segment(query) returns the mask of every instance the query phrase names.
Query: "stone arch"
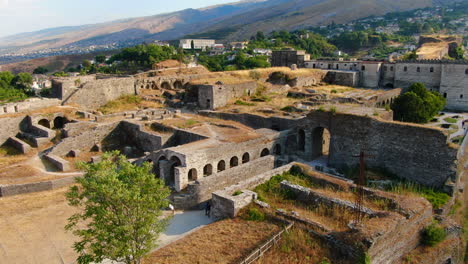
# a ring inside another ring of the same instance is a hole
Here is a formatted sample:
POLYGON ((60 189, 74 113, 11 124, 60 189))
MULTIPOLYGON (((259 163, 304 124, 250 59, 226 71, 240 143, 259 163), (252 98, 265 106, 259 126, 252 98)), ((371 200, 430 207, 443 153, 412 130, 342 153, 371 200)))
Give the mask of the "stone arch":
POLYGON ((222 160, 218 162, 217 169, 218 172, 224 171, 226 168, 226 162, 223 160, 222 160))
POLYGON ((191 181, 196 181, 198 178, 198 174, 196 169, 194 168, 193 168, 189 170, 188 175, 188 180, 191 181))
POLYGON ((417 67, 417 72, 421 72, 421 68, 419 67, 417 67))
POLYGON ((42 120, 39 120, 38 124, 42 126, 47 128, 51 128, 50 125, 50 124, 49 120, 45 119, 40 119, 42 120))
POLYGON ((408 69, 408 67, 406 65, 404 68, 405 73, 408 69))
POLYGON ((282 155, 282 149, 280 144, 276 144, 273 150, 274 154, 277 155, 282 155))
POLYGON ((171 186, 175 186, 175 168, 181 166, 182 164, 181 160, 176 156, 172 156, 170 160, 170 164, 171 164, 169 172, 169 176, 166 181, 167 185, 171 186))
POLYGON ((387 88, 394 88, 394 85, 391 83, 387 83, 387 85, 386 83, 384 87, 387 88))
POLYGON ((242 159, 242 163, 245 164, 243 163, 248 163, 250 160, 250 154, 247 152, 243 154, 242 159))
POLYGON ((155 173, 157 178, 164 178, 160 176, 163 176, 159 174, 162 172, 160 170, 161 166, 161 162, 168 162, 168 159, 163 155, 164 156, 160 156, 157 161, 155 165, 154 170, 155 173))
POLYGON ((165 81, 163 83, 162 81, 161 88, 164 89, 168 90, 172 89, 172 88, 169 82, 165 81))
POLYGON ((303 129, 299 129, 298 134, 298 149, 302 151, 306 150, 305 149, 305 131, 303 129))
POLYGON ((312 158, 314 159, 318 158, 322 156, 328 156, 330 153, 330 149, 331 135, 328 129, 327 129, 323 127, 318 127, 313 130, 312 135, 312 158))
POLYGON ((203 171, 203 175, 205 176, 209 176, 213 174, 213 166, 210 164, 208 164, 204 166, 203 171))
POLYGON ((466 73, 468 76, 468 67, 465 71, 465 75, 466 73))
POLYGON ((65 117, 59 116, 57 116, 54 120, 53 122, 55 130, 56 129, 63 129, 65 125, 66 123, 67 125, 68 121, 65 117))
POLYGON ((434 72, 434 67, 430 67, 430 71, 431 73, 434 72))
POLYGON ((178 80, 176 80, 173 85, 174 89, 183 89, 184 86, 183 85, 182 81, 178 80))
POLYGON ((270 153, 269 149, 265 148, 261 151, 261 155, 259 156, 264 157, 270 155, 270 153))
POLYGON ((154 90, 156 90, 158 88, 156 83, 154 80, 152 83, 152 87, 150 87, 154 90))
POLYGON ((231 158, 230 161, 230 166, 231 168, 235 167, 239 165, 239 160, 237 156, 235 156, 231 158))

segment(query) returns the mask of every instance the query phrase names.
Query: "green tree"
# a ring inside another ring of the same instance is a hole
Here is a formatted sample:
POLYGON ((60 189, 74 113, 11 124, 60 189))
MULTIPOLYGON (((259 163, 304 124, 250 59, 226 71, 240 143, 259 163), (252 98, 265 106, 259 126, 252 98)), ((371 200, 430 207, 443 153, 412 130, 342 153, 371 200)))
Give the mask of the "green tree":
POLYGON ((66 229, 71 231, 81 239, 74 244, 74 249, 79 255, 77 262, 82 264, 94 262, 99 263, 106 259, 131 264, 141 264, 141 258, 156 246, 157 237, 167 226, 168 219, 160 219, 161 214, 161 208, 167 207, 170 191, 164 184, 162 180, 155 178, 151 171, 151 166, 148 162, 140 166, 133 165, 123 156, 115 152, 104 154, 101 162, 94 164, 82 163, 78 166, 86 172, 84 177, 77 179, 78 186, 72 186, 66 196, 70 205, 81 209, 80 212, 70 217, 66 229))
POLYGON ((49 70, 41 66, 40 66, 38 67, 33 70, 33 74, 46 74, 48 71, 49 70))
POLYGON ((193 40, 191 40, 191 49, 192 51, 195 50, 195 45, 193 40))
POLYGON ((415 83, 410 86, 407 92, 397 97, 391 107, 394 112, 394 119, 399 121, 419 123, 427 123, 440 111, 445 107, 446 100, 438 93, 427 90, 424 84, 420 83, 415 83))
POLYGON ((83 67, 86 68, 86 69, 91 67, 92 63, 88 60, 84 60, 82 63, 83 67))
POLYGON ((106 55, 102 54, 100 54, 95 57, 95 61, 98 63, 104 63, 106 60, 106 55))
MULTIPOLYGON (((12 73, 8 71, 3 71, 5 72, 0 72, 0 80, 3 84, 4 85, 9 86, 11 85, 13 80, 16 77, 12 73)), ((6 87, 5 87, 3 88, 8 88, 6 87)))
POLYGON ((15 88, 20 89, 24 91, 29 91, 33 83, 33 79, 31 75, 31 74, 23 72, 21 73, 20 73, 13 78, 12 83, 15 88))

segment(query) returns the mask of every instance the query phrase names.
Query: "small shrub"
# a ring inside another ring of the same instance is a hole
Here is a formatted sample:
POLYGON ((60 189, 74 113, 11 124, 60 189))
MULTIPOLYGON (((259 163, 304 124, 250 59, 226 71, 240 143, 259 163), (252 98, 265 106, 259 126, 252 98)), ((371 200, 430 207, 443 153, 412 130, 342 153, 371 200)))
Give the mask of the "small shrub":
POLYGON ((315 111, 320 112, 325 112, 324 106, 323 108, 322 106, 320 107, 315 111))
POLYGON ((332 92, 330 93, 335 94, 339 92, 335 89, 334 89, 330 91, 332 92))
POLYGON ((391 111, 391 107, 388 103, 387 105, 384 106, 386 107, 384 107, 386 111, 390 112, 391 111))
POLYGON ((79 86, 81 83, 81 79, 77 79, 74 81, 75 85, 75 86, 79 86))
POLYGON ((290 112, 291 113, 296 111, 296 108, 292 106, 287 106, 280 109, 281 110, 286 112, 290 112))
POLYGON ((249 73, 249 77, 253 79, 258 80, 260 79, 261 75, 258 71, 252 70, 254 71, 250 71, 249 73))
POLYGON ((39 96, 46 97, 47 97, 51 95, 52 91, 52 89, 50 88, 43 88, 45 89, 41 89, 39 93, 41 95, 39 96))
POLYGON ((422 243, 429 246, 434 246, 441 242, 445 239, 446 235, 446 233, 444 229, 437 224, 433 223, 427 227, 423 230, 422 237, 422 243))
POLYGON ((253 221, 255 221, 260 222, 265 220, 265 214, 258 209, 256 208, 250 208, 248 211, 246 216, 246 220, 253 221))
POLYGON ((242 194, 243 192, 239 190, 235 191, 235 193, 234 191, 233 196, 237 196, 242 194))
POLYGON ((371 259, 368 253, 367 252, 363 254, 362 254, 358 260, 358 263, 361 264, 371 264, 371 259))
POLYGON ((373 116, 379 116, 378 110, 377 112, 376 109, 373 113, 373 116))
POLYGON ((337 111, 336 107, 332 106, 331 108, 330 106, 330 111, 333 115, 337 113, 337 111))

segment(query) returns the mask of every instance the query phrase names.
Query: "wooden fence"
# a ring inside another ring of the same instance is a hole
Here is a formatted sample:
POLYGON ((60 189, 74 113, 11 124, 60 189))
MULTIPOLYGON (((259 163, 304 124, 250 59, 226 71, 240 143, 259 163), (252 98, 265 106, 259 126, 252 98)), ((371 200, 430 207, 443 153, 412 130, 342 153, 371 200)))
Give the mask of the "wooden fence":
POLYGON ((270 239, 266 242, 260 246, 238 264, 250 264, 256 261, 266 252, 281 240, 282 234, 290 229, 291 229, 294 224, 293 222, 288 224, 285 228, 275 235, 270 239))

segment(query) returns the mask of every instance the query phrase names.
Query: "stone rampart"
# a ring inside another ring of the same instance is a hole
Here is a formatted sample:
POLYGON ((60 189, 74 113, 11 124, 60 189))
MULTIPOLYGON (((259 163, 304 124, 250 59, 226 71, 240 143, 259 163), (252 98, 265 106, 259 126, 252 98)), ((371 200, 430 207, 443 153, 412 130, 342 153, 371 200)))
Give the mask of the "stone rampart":
POLYGON ((75 177, 81 177, 81 175, 77 176, 73 176, 65 178, 47 181, 41 182, 24 184, 10 185, 0 185, 0 197, 3 197, 23 194, 36 192, 47 191, 56 189, 71 185, 75 183, 75 177))
POLYGON ((257 197, 257 193, 247 190, 239 190, 240 193, 235 195, 224 191, 213 192, 211 201, 212 205, 211 212, 213 218, 217 220, 225 218, 235 218, 238 214, 240 210, 247 206, 254 201, 257 197))
POLYGON ((135 86, 135 81, 133 77, 128 77, 98 78, 95 76, 83 76, 85 77, 64 78, 54 80, 52 89, 54 95, 62 100, 62 104, 78 104, 85 107, 94 108, 101 106, 108 102, 125 95, 134 95, 139 93, 139 88, 135 86))
POLYGON ((442 187, 449 178, 456 179, 456 171, 457 149, 447 144, 447 137, 442 130, 418 125, 381 120, 373 118, 338 113, 334 115, 330 113, 313 112, 303 119, 300 126, 305 132, 305 150, 302 158, 309 160, 314 158, 314 140, 313 136, 316 128, 329 130, 331 136, 329 153, 329 163, 334 166, 339 167, 347 166, 352 168, 358 164, 358 160, 352 156, 359 153, 364 148, 373 158, 366 161, 369 167, 384 168, 401 177, 426 185, 437 187, 442 187))
POLYGON ((0 118, 1 127, 0 132, 0 145, 3 145, 10 137, 15 136, 22 130, 27 128, 28 126, 28 121, 25 116, 20 116, 16 117, 6 117, 0 118))
POLYGON ((61 101, 59 99, 37 98, 30 98, 32 99, 27 99, 23 102, 11 103, 0 105, 0 115, 5 114, 25 112, 30 111, 37 110, 43 108, 49 107, 56 106, 60 105, 61 101))

